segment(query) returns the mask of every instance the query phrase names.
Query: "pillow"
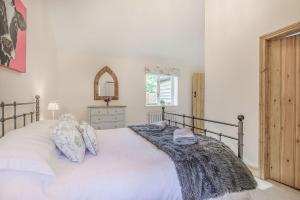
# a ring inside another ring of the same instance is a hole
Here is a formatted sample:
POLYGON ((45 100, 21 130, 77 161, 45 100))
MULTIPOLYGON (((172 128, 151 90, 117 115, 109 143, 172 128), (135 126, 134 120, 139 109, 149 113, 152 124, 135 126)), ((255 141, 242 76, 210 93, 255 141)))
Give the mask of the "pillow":
POLYGON ((51 141, 49 129, 53 124, 52 122, 42 122, 36 123, 30 126, 11 131, 4 136, 4 137, 0 139, 0 171, 2 170, 9 171, 28 172, 50 176, 55 176, 55 173, 53 165, 58 157, 55 150, 55 147, 51 141))
POLYGON ((20 171, 29 172, 46 175, 51 176, 55 176, 55 174, 53 170, 45 160, 34 152, 31 152, 27 151, 25 152, 7 152, 3 154, 3 152, 0 153, 0 170, 11 171, 20 171))
POLYGON ((85 122, 83 122, 80 126, 79 130, 80 130, 81 133, 87 149, 94 155, 97 155, 98 150, 97 143, 97 136, 96 136, 94 128, 90 126, 90 125, 85 122))
POLYGON ((59 121, 70 120, 77 121, 77 120, 72 114, 68 113, 65 113, 67 114, 63 114, 59 117, 59 121))
POLYGON ((51 136, 53 141, 60 151, 69 159, 74 162, 82 162, 84 158, 85 154, 85 145, 83 140, 81 134, 71 121, 64 121, 60 122, 59 122, 57 126, 52 130, 52 134, 51 136))
POLYGON ((63 121, 71 123, 76 127, 78 128, 80 124, 79 123, 75 117, 71 114, 67 113, 69 114, 64 114, 59 117, 59 122, 63 122, 63 121))

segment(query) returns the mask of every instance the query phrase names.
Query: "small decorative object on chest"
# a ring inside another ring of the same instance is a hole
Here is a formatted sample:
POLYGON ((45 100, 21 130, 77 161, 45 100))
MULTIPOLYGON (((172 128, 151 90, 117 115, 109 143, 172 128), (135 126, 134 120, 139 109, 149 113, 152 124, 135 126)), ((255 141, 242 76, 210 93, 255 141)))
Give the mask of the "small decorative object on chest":
POLYGON ((106 106, 109 106, 109 104, 112 99, 112 97, 107 97, 103 100, 106 102, 106 106))
POLYGON ((97 129, 95 130, 107 129, 124 128, 125 126, 125 112, 126 106, 89 106, 88 108, 89 122, 93 128, 97 129))

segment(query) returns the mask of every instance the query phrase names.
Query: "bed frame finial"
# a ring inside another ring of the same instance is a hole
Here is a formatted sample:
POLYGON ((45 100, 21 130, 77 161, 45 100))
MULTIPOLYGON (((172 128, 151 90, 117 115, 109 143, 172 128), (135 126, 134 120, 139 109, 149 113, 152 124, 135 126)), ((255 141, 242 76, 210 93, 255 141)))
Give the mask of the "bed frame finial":
POLYGON ((244 115, 239 115, 238 118, 239 121, 243 121, 245 119, 244 115))
POLYGON ((244 134, 244 130, 243 125, 244 127, 244 122, 243 122, 245 118, 244 115, 239 115, 238 118, 239 122, 238 123, 238 157, 241 159, 243 159, 243 148, 244 144, 243 140, 244 134))

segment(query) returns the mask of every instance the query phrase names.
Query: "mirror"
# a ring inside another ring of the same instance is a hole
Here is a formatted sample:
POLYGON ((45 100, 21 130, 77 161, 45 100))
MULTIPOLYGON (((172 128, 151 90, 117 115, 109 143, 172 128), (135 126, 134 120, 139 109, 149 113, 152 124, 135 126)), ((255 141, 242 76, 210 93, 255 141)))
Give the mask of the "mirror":
POLYGON ((104 100, 109 97, 113 100, 118 100, 118 81, 116 76, 114 72, 107 66, 106 66, 100 70, 97 74, 95 78, 94 85, 94 99, 97 100, 104 100))
POLYGON ((98 85, 99 92, 100 96, 107 96, 112 97, 110 96, 115 96, 114 91, 114 81, 112 77, 106 72, 107 73, 105 73, 100 77, 98 85))

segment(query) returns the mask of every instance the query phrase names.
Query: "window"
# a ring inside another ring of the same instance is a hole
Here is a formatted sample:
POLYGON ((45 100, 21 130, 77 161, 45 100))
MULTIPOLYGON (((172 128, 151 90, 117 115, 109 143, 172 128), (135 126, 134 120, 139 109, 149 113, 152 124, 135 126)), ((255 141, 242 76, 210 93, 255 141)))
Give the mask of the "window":
POLYGON ((159 74, 153 74, 147 73, 146 76, 146 106, 159 106, 162 104, 164 104, 168 106, 177 106, 178 104, 178 77, 176 76, 167 75, 159 74))

